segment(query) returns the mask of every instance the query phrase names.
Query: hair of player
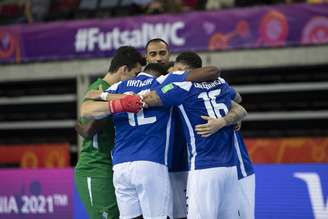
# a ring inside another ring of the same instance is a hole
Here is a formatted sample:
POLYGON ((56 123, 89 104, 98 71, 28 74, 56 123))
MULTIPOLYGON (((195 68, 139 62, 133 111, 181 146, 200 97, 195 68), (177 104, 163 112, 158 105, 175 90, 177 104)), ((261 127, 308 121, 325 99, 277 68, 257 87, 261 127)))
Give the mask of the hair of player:
POLYGON ((187 51, 179 54, 176 58, 176 62, 178 62, 187 65, 191 68, 198 68, 202 67, 202 60, 200 56, 196 53, 191 51, 187 51))
POLYGON ((160 38, 154 38, 150 40, 149 40, 146 45, 145 48, 147 52, 148 48, 148 47, 151 43, 156 42, 154 43, 159 42, 163 42, 166 46, 169 51, 169 47, 168 43, 164 40, 160 38))
POLYGON ((168 66, 164 66, 168 69, 170 68, 173 67, 175 62, 171 61, 166 65, 168 66))
POLYGON ((162 64, 158 63, 150 63, 146 65, 143 71, 146 72, 150 72, 148 73, 152 72, 156 73, 158 75, 165 75, 167 72, 167 70, 162 64))
POLYGON ((116 72, 120 67, 126 65, 129 70, 130 70, 136 66, 138 62, 142 66, 146 65, 146 60, 144 56, 135 48, 130 46, 123 46, 118 49, 113 57, 108 71, 112 73, 116 72))

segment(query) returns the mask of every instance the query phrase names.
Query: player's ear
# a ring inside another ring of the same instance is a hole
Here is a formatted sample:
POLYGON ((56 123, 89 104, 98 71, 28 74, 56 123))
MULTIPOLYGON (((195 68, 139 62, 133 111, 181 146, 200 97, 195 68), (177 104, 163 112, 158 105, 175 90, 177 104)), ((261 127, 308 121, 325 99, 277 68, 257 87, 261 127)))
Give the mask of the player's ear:
POLYGON ((119 67, 119 72, 121 75, 125 75, 126 74, 128 69, 126 65, 122 65, 124 66, 119 67))
POLYGON ((144 57, 146 61, 146 63, 150 63, 149 62, 147 54, 144 54, 144 57))

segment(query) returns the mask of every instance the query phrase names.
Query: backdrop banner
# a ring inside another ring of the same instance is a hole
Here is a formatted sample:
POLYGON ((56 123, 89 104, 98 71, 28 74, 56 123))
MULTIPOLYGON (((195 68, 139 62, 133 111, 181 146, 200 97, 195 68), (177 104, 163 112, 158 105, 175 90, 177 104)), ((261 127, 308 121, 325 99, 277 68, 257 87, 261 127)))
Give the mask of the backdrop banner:
POLYGON ((0 189, 0 219, 57 219, 61 218, 66 219, 71 219, 73 216, 73 171, 70 167, 69 169, 61 169, 17 170, 1 170, 0 173, 1 184, 0 189))
MULTIPOLYGON (((264 165, 255 165, 256 184, 255 213, 257 219, 279 218, 280 219, 319 219, 328 218, 328 164, 269 164, 264 165)), ((30 170, 26 169, 16 170, 10 170, 4 169, 0 171, 1 182, 0 191, 0 219, 88 219, 85 209, 77 192, 73 179, 73 169, 52 169, 30 170)))
POLYGON ((0 63, 11 62, 50 60, 78 58, 109 57, 119 47, 123 45, 132 45, 142 50, 149 39, 158 37, 162 38, 168 42, 173 52, 188 50, 200 51, 271 47, 300 46, 318 44, 324 44, 328 42, 328 4, 297 4, 289 5, 267 6, 206 12, 196 12, 176 15, 143 16, 124 18, 115 18, 100 20, 94 20, 62 22, 55 22, 43 24, 24 25, 0 27, 0 63))

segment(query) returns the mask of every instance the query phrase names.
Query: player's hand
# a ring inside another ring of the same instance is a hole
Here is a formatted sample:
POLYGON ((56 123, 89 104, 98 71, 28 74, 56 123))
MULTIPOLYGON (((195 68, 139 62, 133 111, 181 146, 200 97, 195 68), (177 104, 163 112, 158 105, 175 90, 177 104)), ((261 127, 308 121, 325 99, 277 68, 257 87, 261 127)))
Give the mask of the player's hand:
POLYGON ((117 100, 115 100, 109 101, 109 108, 111 113, 128 112, 135 113, 139 112, 142 108, 142 106, 143 104, 141 99, 140 96, 136 95, 127 95, 122 98, 117 100))
POLYGON ((85 138, 89 137, 85 131, 85 125, 81 124, 78 120, 75 124, 75 130, 78 134, 84 138, 85 138))
POLYGON ((99 85, 98 90, 92 90, 88 91, 86 95, 85 94, 85 99, 92 100, 103 100, 102 93, 103 93, 103 89, 101 85, 99 85))
POLYGON ((151 95, 150 97, 149 93, 145 93, 140 95, 143 105, 143 108, 148 108, 149 107, 148 103, 151 99, 151 95))
POLYGON ((147 104, 148 103, 144 101, 145 96, 143 96, 147 94, 140 94, 142 95, 139 94, 140 97, 142 102, 142 108, 147 108, 150 106, 147 104))
POLYGON ((222 118, 213 118, 206 116, 202 116, 200 117, 208 122, 205 124, 200 124, 195 126, 195 131, 200 135, 203 137, 208 137, 222 128, 226 125, 226 121, 222 118))
POLYGON ((234 127, 235 132, 236 131, 240 131, 242 124, 241 126, 241 122, 238 122, 234 127))
POLYGON ((88 94, 85 95, 85 99, 90 100, 102 100, 101 96, 102 92, 103 91, 97 90, 92 90, 86 93, 88 94))

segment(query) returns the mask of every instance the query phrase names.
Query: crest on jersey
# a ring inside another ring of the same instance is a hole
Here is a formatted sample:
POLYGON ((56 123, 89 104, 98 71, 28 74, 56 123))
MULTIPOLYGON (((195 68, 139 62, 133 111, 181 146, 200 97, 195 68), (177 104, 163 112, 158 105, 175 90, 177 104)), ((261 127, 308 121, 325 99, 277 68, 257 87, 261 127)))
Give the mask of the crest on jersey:
POLYGON ((171 83, 167 85, 162 88, 161 90, 163 93, 167 93, 169 91, 174 88, 173 84, 171 83))

